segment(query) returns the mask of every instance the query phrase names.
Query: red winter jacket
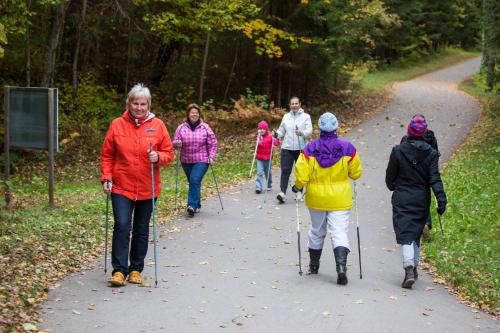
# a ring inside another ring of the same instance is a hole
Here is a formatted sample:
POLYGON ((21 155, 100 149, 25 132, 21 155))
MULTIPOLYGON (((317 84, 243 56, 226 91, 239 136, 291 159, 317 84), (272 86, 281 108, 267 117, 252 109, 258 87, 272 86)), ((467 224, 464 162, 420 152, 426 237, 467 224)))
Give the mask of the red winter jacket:
MULTIPOLYGON (((270 160, 271 150, 271 146, 273 138, 271 134, 267 131, 262 137, 258 144, 257 150, 256 157, 259 160, 266 160, 264 161, 270 160)), ((278 138, 273 140, 275 146, 279 146, 280 142, 278 138)))
POLYGON ((113 120, 106 135, 100 155, 101 161, 101 182, 113 180, 112 192, 126 197, 132 200, 147 200, 152 198, 152 190, 151 171, 148 153, 151 142, 154 151, 159 152, 159 161, 154 164, 155 192, 154 197, 158 197, 161 192, 160 167, 169 163, 174 157, 173 147, 167 130, 163 122, 152 114, 138 127, 126 110, 122 116, 113 120))

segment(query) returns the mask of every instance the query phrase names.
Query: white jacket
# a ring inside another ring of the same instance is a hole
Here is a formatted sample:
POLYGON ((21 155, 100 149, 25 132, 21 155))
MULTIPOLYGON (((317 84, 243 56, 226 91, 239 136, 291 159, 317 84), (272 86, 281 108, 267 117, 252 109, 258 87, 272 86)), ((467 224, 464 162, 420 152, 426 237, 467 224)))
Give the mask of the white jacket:
POLYGON ((277 132, 280 139, 284 137, 282 141, 281 148, 288 150, 302 150, 306 144, 308 140, 307 139, 311 136, 313 129, 310 115, 304 112, 305 111, 301 108, 295 113, 291 111, 284 115, 280 125, 276 132, 277 132), (296 127, 302 132, 302 136, 297 136, 295 133, 296 127))

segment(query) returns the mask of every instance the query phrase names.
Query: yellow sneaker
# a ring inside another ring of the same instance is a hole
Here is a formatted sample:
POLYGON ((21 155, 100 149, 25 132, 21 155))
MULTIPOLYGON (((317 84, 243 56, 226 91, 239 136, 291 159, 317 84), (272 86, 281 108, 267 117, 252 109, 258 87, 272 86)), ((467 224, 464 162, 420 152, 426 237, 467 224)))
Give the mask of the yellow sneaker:
POLYGON ((138 271, 133 270, 129 272, 128 280, 129 282, 135 284, 141 284, 142 282, 141 273, 138 271))
POLYGON ((124 286, 126 282, 124 274, 118 271, 114 273, 113 273, 112 277, 107 281, 113 286, 124 286))

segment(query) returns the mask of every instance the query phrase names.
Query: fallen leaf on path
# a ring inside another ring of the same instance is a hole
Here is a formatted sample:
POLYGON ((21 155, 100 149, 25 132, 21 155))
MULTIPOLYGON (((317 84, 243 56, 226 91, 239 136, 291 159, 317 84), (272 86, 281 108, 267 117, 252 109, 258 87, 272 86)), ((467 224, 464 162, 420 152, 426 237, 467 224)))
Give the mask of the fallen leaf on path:
POLYGON ((210 263, 207 261, 203 261, 198 263, 201 265, 207 265, 210 263))
POLYGON ((79 315, 81 314, 82 313, 77 310, 72 310, 72 313, 78 315, 79 315))
POLYGON ((425 288, 425 291, 432 291, 436 289, 433 287, 429 287, 429 286, 425 288))
POLYGON ((361 300, 356 300, 355 303, 358 304, 364 304, 364 301, 360 299, 361 300))
POLYGON ((322 313, 323 317, 327 317, 331 315, 328 311, 326 311, 322 313))
POLYGON ((398 299, 396 296, 390 296, 389 299, 394 300, 394 301, 398 299))
POLYGON ((26 323, 24 324, 23 325, 23 329, 27 331, 36 331, 38 330, 36 325, 35 325, 31 323, 26 323))

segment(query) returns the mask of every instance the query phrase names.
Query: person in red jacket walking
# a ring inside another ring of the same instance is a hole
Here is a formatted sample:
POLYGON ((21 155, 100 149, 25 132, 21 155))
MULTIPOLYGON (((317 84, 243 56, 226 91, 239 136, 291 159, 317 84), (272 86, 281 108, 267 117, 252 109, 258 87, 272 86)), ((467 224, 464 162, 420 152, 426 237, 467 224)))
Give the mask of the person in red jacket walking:
POLYGON ((160 167, 167 165, 174 157, 172 144, 167 130, 163 122, 150 112, 151 104, 151 95, 149 89, 142 84, 137 84, 129 91, 126 103, 126 109, 122 115, 112 121, 105 138, 100 155, 101 161, 101 180, 104 192, 111 195, 112 205, 115 222, 112 243, 112 264, 113 268, 112 277, 107 281, 114 286, 123 286, 128 275, 128 282, 138 284, 142 283, 141 273, 144 267, 144 261, 148 248, 149 222, 152 211, 152 199, 156 200, 161 192, 160 167), (152 185, 150 162, 154 167, 155 193, 152 193, 152 185), (132 229, 132 241, 129 240, 132 229))
POLYGON ((263 120, 258 123, 258 134, 259 139, 256 152, 257 168, 256 189, 256 193, 259 194, 263 191, 263 178, 264 173, 267 181, 267 190, 270 190, 272 187, 272 176, 270 168, 270 165, 272 157, 271 155, 272 145, 279 146, 279 139, 274 139, 272 135, 269 132, 269 127, 266 121, 263 120))

